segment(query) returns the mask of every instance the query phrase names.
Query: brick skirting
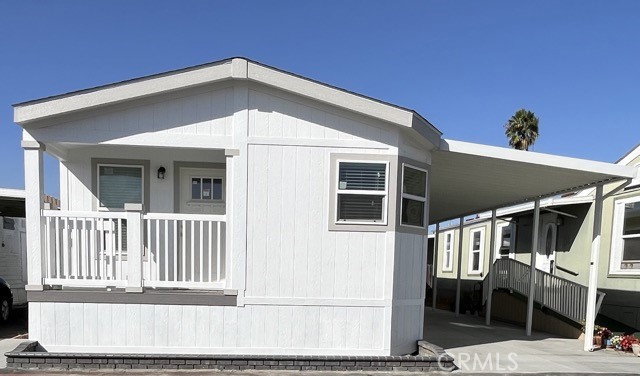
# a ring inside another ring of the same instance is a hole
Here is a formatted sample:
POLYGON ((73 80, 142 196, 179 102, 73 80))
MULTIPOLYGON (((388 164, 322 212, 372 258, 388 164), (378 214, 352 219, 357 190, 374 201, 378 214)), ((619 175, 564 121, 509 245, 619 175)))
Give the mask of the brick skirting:
POLYGON ((102 354, 80 353, 52 353, 44 351, 37 341, 23 343, 11 352, 6 353, 8 368, 17 369, 31 368, 40 369, 206 369, 229 370, 286 370, 309 371, 406 371, 410 372, 439 371, 451 371, 455 368, 452 358, 445 354, 438 356, 280 356, 258 355, 214 355, 210 354, 198 355, 164 354, 102 354))

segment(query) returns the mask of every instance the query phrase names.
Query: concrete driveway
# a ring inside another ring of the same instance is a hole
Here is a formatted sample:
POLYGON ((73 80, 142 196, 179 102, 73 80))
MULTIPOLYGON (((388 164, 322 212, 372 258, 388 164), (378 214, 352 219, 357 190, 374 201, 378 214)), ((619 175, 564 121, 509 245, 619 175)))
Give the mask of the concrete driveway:
POLYGON ((28 325, 27 310, 26 308, 17 308, 12 311, 9 322, 4 324, 0 324, 0 369, 5 368, 6 366, 6 360, 3 354, 12 350, 25 340, 20 338, 26 338, 28 325))
POLYGON ((456 359, 455 363, 460 369, 460 373, 564 373, 581 374, 598 373, 621 374, 640 374, 640 357, 611 350, 601 350, 594 352, 583 352, 583 342, 576 339, 559 338, 549 334, 536 332, 530 337, 526 336, 522 327, 498 323, 493 323, 491 327, 484 326, 484 318, 467 315, 462 315, 456 318, 454 313, 426 308, 424 339, 443 348, 456 359))

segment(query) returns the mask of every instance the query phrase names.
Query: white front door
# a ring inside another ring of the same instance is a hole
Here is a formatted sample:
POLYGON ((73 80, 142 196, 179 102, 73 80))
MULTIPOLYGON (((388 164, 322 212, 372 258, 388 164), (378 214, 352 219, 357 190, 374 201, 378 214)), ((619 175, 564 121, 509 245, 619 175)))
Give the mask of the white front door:
POLYGON ((536 259, 536 268, 551 274, 552 270, 552 266, 555 260, 556 243, 557 235, 557 225, 553 222, 543 222, 542 230, 540 234, 539 242, 539 246, 536 259))
POLYGON ((221 215, 225 214, 225 170, 221 169, 197 168, 188 168, 182 167, 180 170, 180 213, 195 214, 217 214, 221 215))

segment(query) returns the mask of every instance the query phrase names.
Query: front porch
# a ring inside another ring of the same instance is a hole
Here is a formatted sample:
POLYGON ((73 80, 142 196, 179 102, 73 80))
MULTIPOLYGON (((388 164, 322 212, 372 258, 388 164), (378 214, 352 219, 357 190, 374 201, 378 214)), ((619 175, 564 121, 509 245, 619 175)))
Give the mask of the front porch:
POLYGON ((45 151, 60 161, 60 178, 61 210, 52 210, 46 205, 35 205, 27 198, 29 225, 30 274, 28 290, 90 288, 94 290, 123 289, 127 292, 142 292, 146 289, 166 289, 230 290, 230 259, 227 243, 231 229, 227 225, 233 194, 230 186, 233 151, 230 156, 225 149, 203 149, 168 147, 148 147, 125 145, 75 145, 56 142, 44 143, 34 141, 25 145, 27 181, 36 182, 37 186, 27 190, 30 196, 42 196, 44 175, 42 157, 45 151))

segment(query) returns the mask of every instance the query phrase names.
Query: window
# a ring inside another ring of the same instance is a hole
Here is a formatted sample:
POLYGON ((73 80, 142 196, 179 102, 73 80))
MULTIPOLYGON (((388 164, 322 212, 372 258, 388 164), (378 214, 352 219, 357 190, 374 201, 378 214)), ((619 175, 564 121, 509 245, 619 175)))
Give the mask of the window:
POLYGON ((202 177, 191 177, 191 199, 194 200, 210 200, 210 201, 223 199, 223 182, 222 178, 202 177))
POLYGON ((469 259, 468 274, 479 274, 482 270, 482 260, 484 252, 484 228, 479 228, 471 231, 470 232, 469 259))
POLYGON ((453 260, 454 234, 453 230, 448 232, 444 233, 443 256, 443 262, 442 267, 443 271, 453 271, 453 260))
POLYGON ((124 209, 124 203, 143 203, 143 167, 130 165, 116 165, 98 164, 98 199, 101 207, 111 209, 124 209))
POLYGON ((631 199, 618 200, 615 205, 612 246, 610 272, 621 274, 640 274, 640 197, 629 198, 631 199))
POLYGON ((336 219, 338 223, 365 223, 386 224, 387 197, 388 193, 387 188, 388 162, 354 162, 338 161, 337 198, 337 208, 336 219))
POLYGON ((401 218, 401 225, 425 228, 426 207, 426 203, 427 171, 403 164, 402 187, 401 218))
POLYGON ((515 258, 515 224, 511 223, 505 223, 497 226, 497 238, 499 239, 499 243, 497 245, 496 255, 496 259, 503 258, 515 258))

